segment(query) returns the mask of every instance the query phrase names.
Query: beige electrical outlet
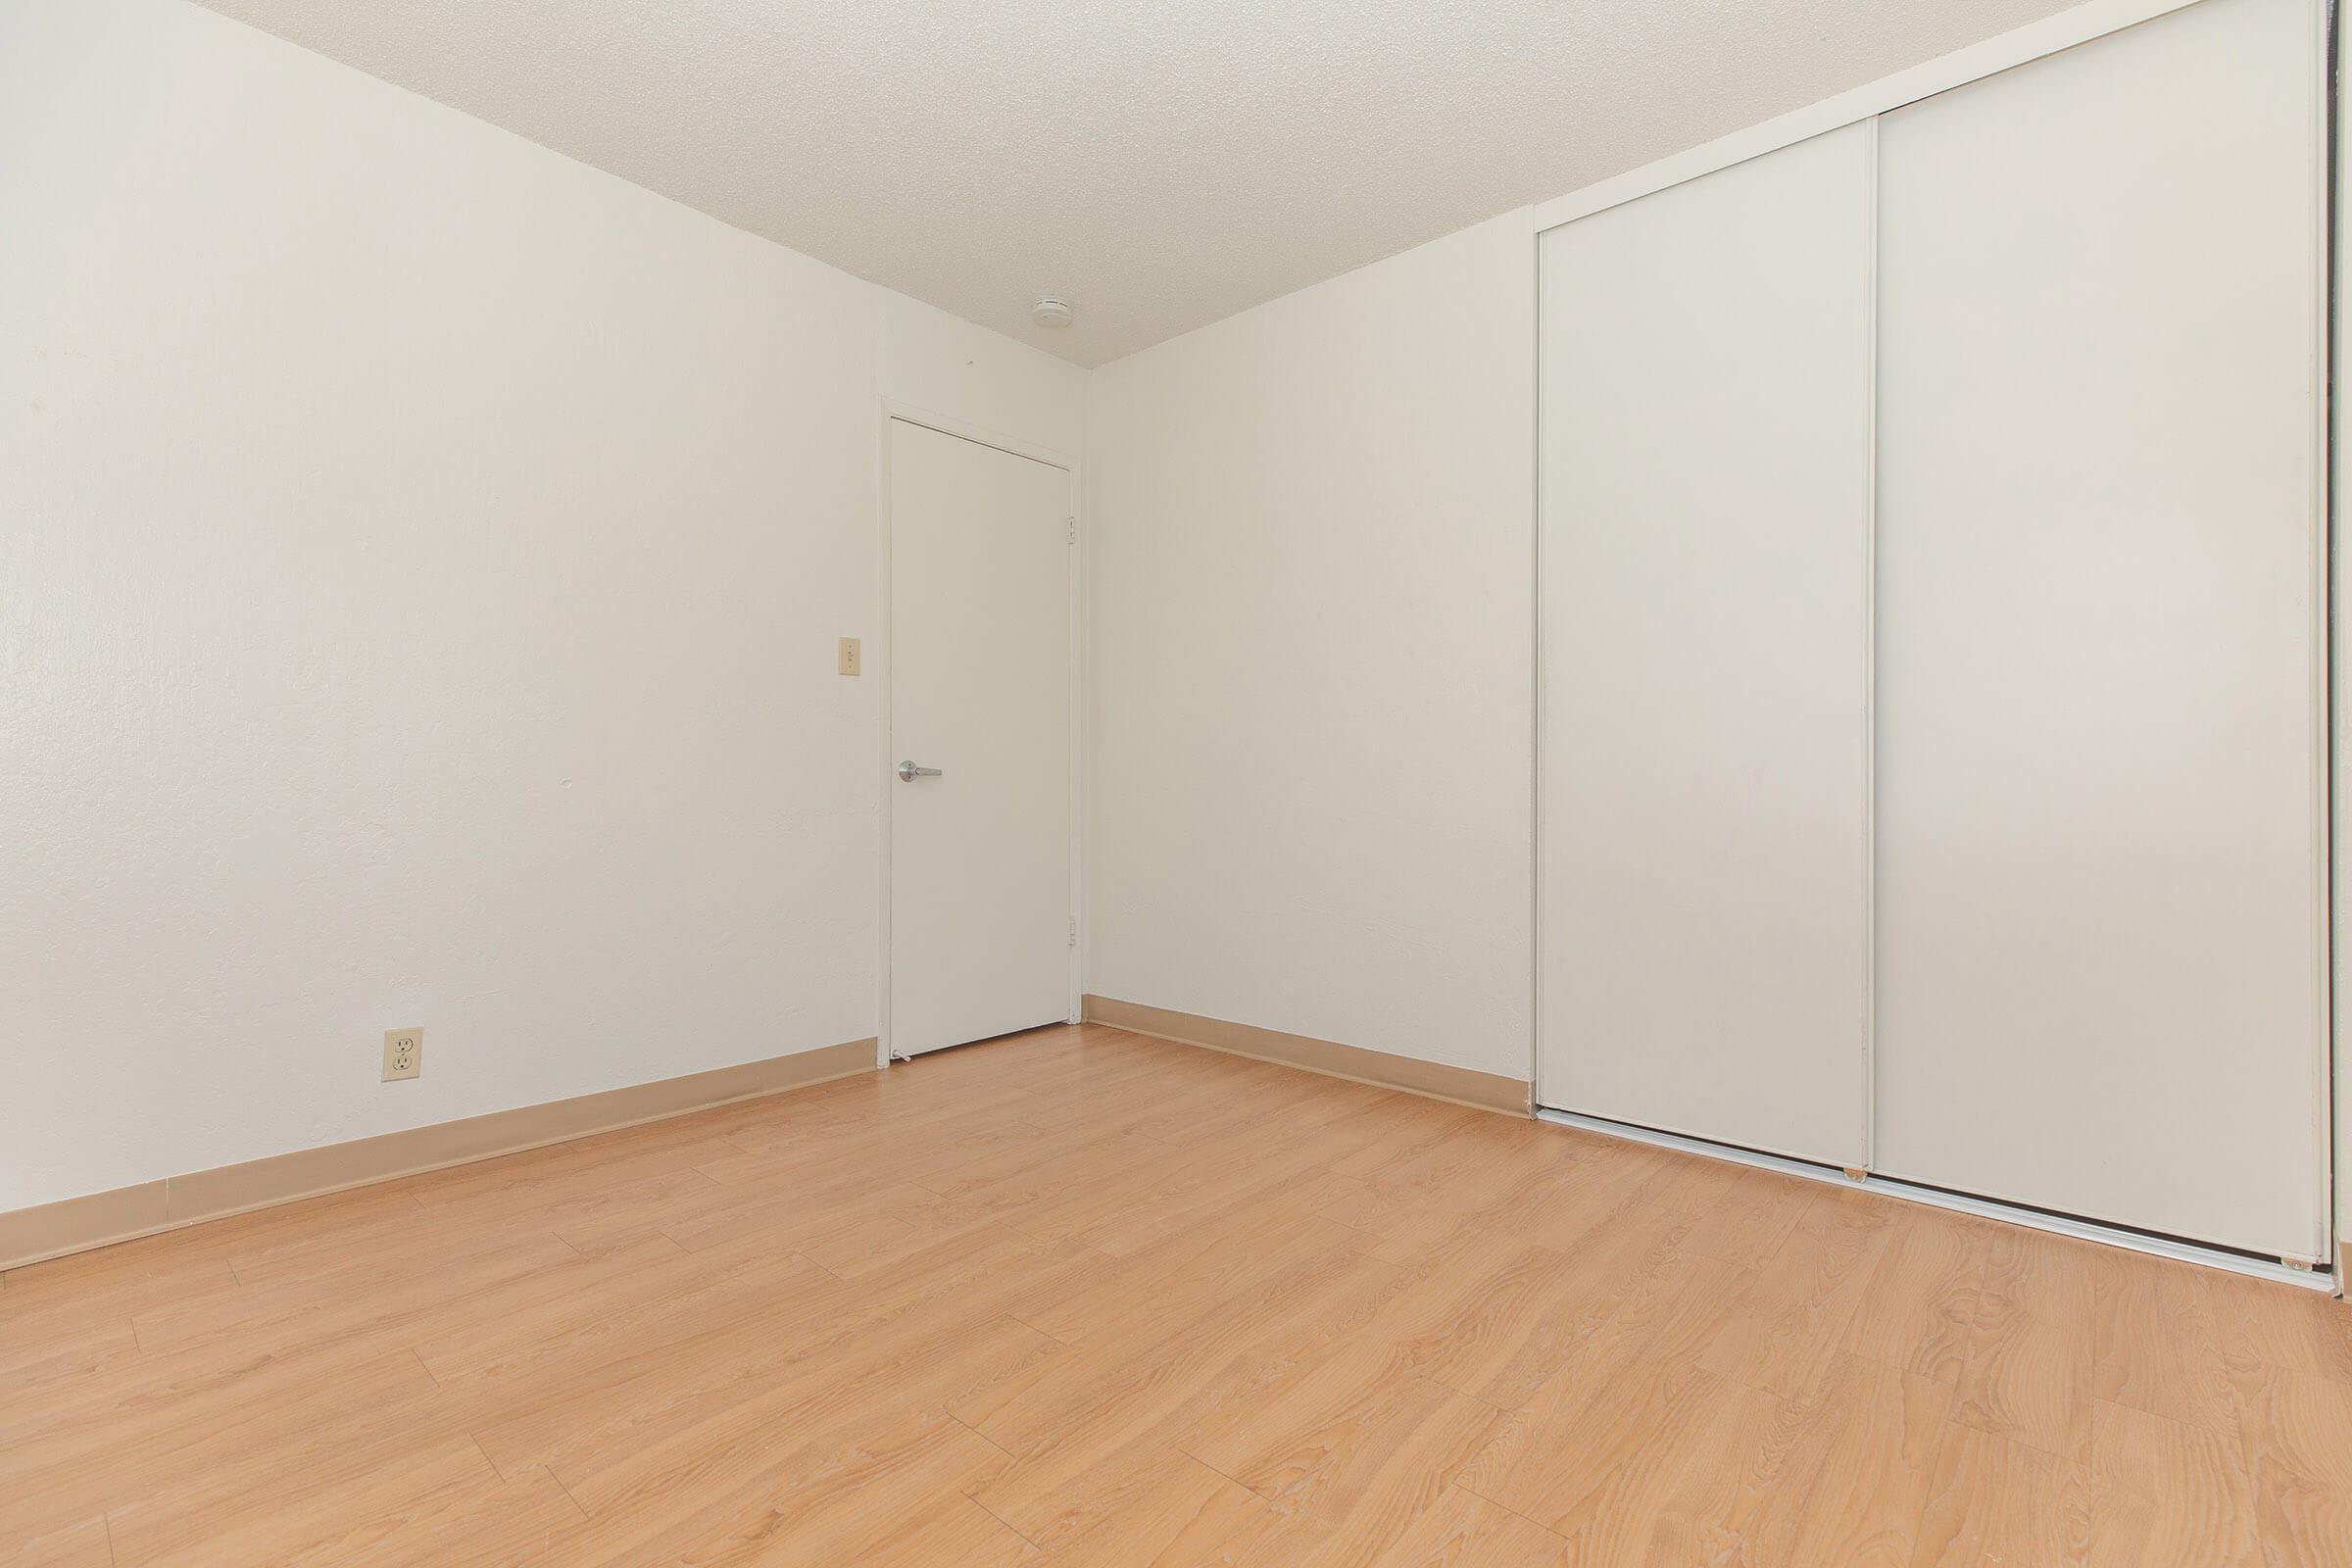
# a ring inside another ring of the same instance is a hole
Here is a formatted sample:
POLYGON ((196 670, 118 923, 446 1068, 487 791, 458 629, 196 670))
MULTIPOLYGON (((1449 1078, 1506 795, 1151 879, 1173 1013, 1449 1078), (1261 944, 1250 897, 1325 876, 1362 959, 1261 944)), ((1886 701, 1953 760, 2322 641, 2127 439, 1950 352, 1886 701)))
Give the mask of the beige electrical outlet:
POLYGON ((854 637, 842 637, 838 643, 838 672, 845 676, 858 676, 861 671, 860 640, 854 637))
POLYGON ((422 1036, 421 1027, 387 1031, 383 1038, 382 1082, 415 1079, 420 1075, 422 1036))

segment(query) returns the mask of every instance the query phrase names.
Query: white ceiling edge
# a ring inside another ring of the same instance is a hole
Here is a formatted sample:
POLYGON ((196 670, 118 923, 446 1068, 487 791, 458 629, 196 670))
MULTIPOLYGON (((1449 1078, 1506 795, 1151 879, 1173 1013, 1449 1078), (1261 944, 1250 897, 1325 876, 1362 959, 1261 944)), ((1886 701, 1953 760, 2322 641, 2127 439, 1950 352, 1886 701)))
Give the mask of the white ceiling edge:
POLYGON ((1515 209, 1576 190, 2068 8, 2049 0, 1327 0, 1291 8, 1235 0, 201 0, 204 5, 800 252, 1080 365, 1097 365, 1515 209), (1041 292, 1071 301, 1075 324, 1046 329, 1028 316, 1041 292))

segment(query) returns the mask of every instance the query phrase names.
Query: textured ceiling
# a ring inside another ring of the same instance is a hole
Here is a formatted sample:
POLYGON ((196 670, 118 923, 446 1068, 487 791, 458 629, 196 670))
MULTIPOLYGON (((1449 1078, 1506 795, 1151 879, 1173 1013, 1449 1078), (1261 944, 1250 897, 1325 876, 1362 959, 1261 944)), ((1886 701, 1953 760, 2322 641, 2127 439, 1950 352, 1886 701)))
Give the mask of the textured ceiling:
POLYGON ((1531 201, 1540 201, 2067 7, 2056 0, 205 0, 216 9, 858 274, 1091 366, 1531 201), (1026 315, 1040 291, 1070 299, 1077 324, 1048 332, 1026 315))

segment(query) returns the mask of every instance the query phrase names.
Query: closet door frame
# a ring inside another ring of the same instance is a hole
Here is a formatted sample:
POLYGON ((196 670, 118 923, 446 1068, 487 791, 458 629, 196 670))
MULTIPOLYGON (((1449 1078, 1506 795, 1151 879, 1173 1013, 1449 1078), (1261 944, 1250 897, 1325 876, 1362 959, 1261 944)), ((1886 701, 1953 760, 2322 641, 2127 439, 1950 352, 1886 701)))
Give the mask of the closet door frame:
MULTIPOLYGON (((2331 374, 2341 349, 2336 307, 2335 106, 2333 89, 2340 45, 2329 0, 2305 0, 2321 68, 2312 79, 2315 190, 2308 285, 2325 339, 2314 357, 2309 405, 2315 454, 2307 520, 2315 570, 2314 767, 2316 937, 2321 949, 2315 1004, 2320 1042, 2314 1108, 2323 1157, 2318 1175, 2327 1240, 2317 1272, 2077 1219, 1642 1129, 1624 1129, 1545 1108, 1543 958, 1544 608, 1540 595, 1544 495, 1542 376, 1536 378, 1535 499, 1530 532, 1534 707, 1531 716, 1531 1098, 1539 1115, 1802 1175, 1853 1180, 1896 1196, 2151 1251, 2344 1291, 2352 1256, 2338 1213, 2337 1169, 2351 1157, 2339 1144, 2351 1128, 2336 1112, 2335 854, 2332 760, 2338 743, 2332 704, 2334 608, 2340 593, 2331 542, 2334 513, 2331 374)), ((1531 208, 1531 265, 1539 277, 1532 329, 1543 343, 1542 251, 1544 232, 1599 212, 2189 7, 2206 0, 2093 0, 2074 8, 1531 208)), ((1872 484, 1875 540, 1875 431, 1872 484)))

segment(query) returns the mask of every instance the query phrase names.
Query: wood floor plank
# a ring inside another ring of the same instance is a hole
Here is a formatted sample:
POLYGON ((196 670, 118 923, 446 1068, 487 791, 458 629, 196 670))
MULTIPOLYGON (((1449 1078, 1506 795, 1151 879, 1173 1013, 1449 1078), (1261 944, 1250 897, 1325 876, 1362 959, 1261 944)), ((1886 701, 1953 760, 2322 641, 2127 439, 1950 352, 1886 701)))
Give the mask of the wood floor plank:
POLYGON ((2094 1410, 2091 1486, 2090 1560, 2095 1568, 2240 1568, 2261 1563, 2254 1480, 2237 1438, 2101 1399, 2094 1410))
POLYGON ((0 1298, 0 1368, 54 1357, 64 1347, 64 1338, 98 1322, 127 1324, 133 1313, 236 1295, 243 1288, 220 1247, 194 1250, 175 1240, 203 1227, 9 1271, 10 1287, 0 1298))
POLYGON ((737 1499, 756 1492, 763 1502, 789 1494, 778 1479, 789 1471, 793 1487, 832 1473, 840 1455, 865 1455, 877 1431, 902 1432, 927 1448, 936 1441, 970 1459, 956 1483, 968 1489, 1003 1464, 1004 1453, 944 1411, 956 1395, 1052 1348, 1030 1331, 1000 1317, 888 1361, 875 1357, 852 1370, 808 1366, 799 1378, 665 1421, 640 1441, 611 1446, 592 1456, 564 1455, 555 1473, 584 1509, 597 1519, 619 1516, 675 1521, 732 1516, 737 1499))
POLYGON ((2116 1248, 2091 1257, 2094 1353, 2093 1392, 2101 1399, 2229 1437, 2237 1435, 2238 1410, 2228 1333, 2213 1274, 2116 1248))
POLYGON ((1679 1247, 1741 1266, 1751 1266, 1779 1247, 1821 1191, 1819 1184, 1677 1151, 1661 1151, 1667 1159, 1643 1177, 1634 1194, 1638 1204, 1675 1236, 1679 1247))
POLYGON ((2352 1387, 2291 1367, 2254 1363, 2242 1369, 2241 1451, 2253 1475, 2259 1540, 2269 1564, 2352 1562, 2352 1387))
POLYGON ((1429 1424, 1463 1435, 1462 1449, 1450 1464, 1435 1467, 1449 1474, 1467 1461, 1498 1423, 1501 1411, 1406 1372, 1393 1348, 1368 1337, 1356 1336, 1331 1346, 1329 1354, 1307 1355, 1252 1388, 1250 1398, 1193 1422, 1183 1445, 1188 1453, 1263 1495, 1286 1500, 1324 1483, 1333 1456, 1363 1443, 1367 1431, 1390 1419, 1409 1428, 1429 1424))
POLYGON ((1533 1568, 1564 1561, 1567 1544, 1563 1539, 1458 1487, 1451 1487, 1371 1561, 1371 1568, 1533 1568))
MULTIPOLYGON (((935 1410, 879 1415, 851 1430, 829 1425, 812 1437, 778 1428, 782 1442, 748 1428, 726 1433, 705 1454, 678 1454, 624 1489, 584 1504, 590 1516, 582 1527, 551 1544, 541 1560, 550 1568, 592 1568, 656 1561, 696 1563, 700 1568, 751 1563, 807 1565, 810 1568, 861 1561, 861 1552, 885 1546, 926 1505, 952 1500, 968 1505, 970 1488, 1005 1462, 1003 1454, 960 1424, 935 1410)), ((951 1519, 980 1525, 956 1508, 951 1519)))
POLYGON ((0 1349, 6 1352, 0 1363, 0 1408, 8 1407, 13 1396, 60 1378, 87 1377, 98 1367, 136 1352, 138 1341, 127 1316, 91 1315, 83 1318, 67 1310, 48 1314, 45 1321, 35 1322, 28 1316, 9 1324, 0 1319, 0 1349))
POLYGON ((1912 1558, 1914 1568, 1988 1568, 1994 1564, 2028 1568, 2078 1568, 2089 1560, 2090 1491, 2084 1469, 2029 1445, 1956 1422, 1946 1425, 1912 1558))
POLYGON ((769 1312, 839 1278, 797 1253, 744 1258, 726 1254, 686 1254, 673 1247, 640 1243, 636 1266, 599 1287, 531 1311, 430 1326, 420 1331, 413 1347, 438 1384, 445 1388, 473 1381, 546 1380, 590 1365, 606 1365, 621 1354, 641 1354, 652 1344, 674 1343, 675 1332, 690 1325, 708 1327, 769 1312))
POLYGON ((1957 1386, 1966 1367, 1985 1280, 1988 1250, 1996 1228, 1992 1222, 1916 1206, 1901 1215, 1864 1289, 1862 1302, 1848 1325, 1844 1348, 1909 1373, 1957 1386))
POLYGON ((1217 1218, 1177 1231, 1152 1245, 1122 1255, 1102 1254, 1102 1262, 1074 1290, 1050 1281, 1019 1296, 1006 1310, 1065 1344, 1084 1345, 1109 1335, 1144 1344, 1168 1341, 1232 1300, 1268 1290, 1288 1272, 1318 1257, 1335 1256, 1357 1250, 1353 1233, 1314 1214, 1273 1208, 1228 1220, 1217 1218))
POLYGON ((1236 1408, 1253 1405, 1264 1386, 1305 1359, 1329 1353, 1337 1341, 1326 1325, 1360 1319, 1396 1291, 1402 1271, 1358 1253, 1342 1250, 1306 1261, 1268 1280, 1253 1299, 1200 1321, 1193 1329, 1164 1343, 1113 1337, 1078 1348, 1027 1380, 1009 1379, 998 1386, 1010 1394, 967 1397, 953 1408, 1016 1458, 980 1495, 985 1505, 1048 1549, 1126 1500, 1164 1449, 1189 1448, 1195 1433, 1236 1408))
POLYGON ((1475 1232, 1510 1231, 1522 1216, 1554 1208, 1567 1198, 1561 1187, 1570 1179, 1574 1162, 1562 1159, 1559 1142, 1545 1129, 1518 1123, 1531 1131, 1524 1139, 1494 1139, 1497 1146, 1485 1159, 1459 1160, 1447 1167, 1406 1173, 1402 1180, 1351 1178, 1359 1188, 1346 1212, 1347 1221, 1369 1237, 1368 1250, 1389 1261, 1416 1264, 1456 1238, 1475 1232))
POLYGON ((723 1358, 695 1361, 684 1380, 656 1365, 620 1396, 600 1402, 594 1421, 582 1421, 576 1406, 559 1412, 533 1411, 528 1434, 538 1441, 524 1447, 513 1422, 486 1427, 477 1436, 508 1474, 523 1463, 544 1463, 592 1513, 607 1495, 662 1485, 687 1485, 700 1466, 756 1441, 758 1433, 783 1423, 806 1429, 840 1420, 845 1411, 881 1411, 911 1403, 942 1408, 1063 1350, 1054 1341, 1003 1315, 972 1318, 953 1297, 936 1298, 893 1320, 852 1312, 834 1317, 806 1345, 788 1347, 729 1335, 723 1358))
POLYGON ((1542 1245, 1515 1245, 1481 1282, 1485 1288, 1472 1308, 1441 1334, 1433 1331, 1420 1364, 1423 1375, 1505 1410, 1523 1409, 1656 1259, 1656 1246, 1645 1234, 1630 1232, 1566 1252, 1542 1245))
POLYGON ((46 1534, 42 1537, 10 1544, 0 1537, 0 1544, 7 1544, 12 1553, 7 1559, 25 1568, 112 1568, 116 1561, 104 1518, 85 1521, 69 1531, 46 1534))
POLYGON ((990 1231, 957 1238, 867 1280, 810 1279, 790 1260, 752 1254, 707 1293, 633 1326, 627 1339, 611 1347, 589 1345, 584 1354, 556 1344, 484 1389, 461 1381, 447 1392, 466 1397, 474 1415, 470 1430, 503 1473, 575 1460, 584 1464, 617 1445, 643 1440, 663 1422, 687 1419, 696 1407, 719 1406, 793 1378, 869 1339, 881 1349, 992 1317, 994 1302, 1072 1260, 1008 1232, 990 1231))
POLYGON ((1257 1442, 1246 1447, 1236 1477, 1273 1503, 1278 1520, 1249 1544, 1244 1563, 1317 1568, 1373 1561, 1449 1494, 1451 1477, 1481 1445, 1500 1416, 1489 1406, 1419 1378, 1358 1385, 1327 1404, 1312 1396, 1298 1398, 1290 1422, 1257 1434, 1257 1442))
POLYGON ((1546 1563, 1662 1568, 2225 1568, 2352 1564, 2352 1312, 2307 1292, 1091 1025, 985 1043, 891 1069, 173 1232, 0 1275, 0 1562, 69 1568, 143 1564, 847 1564, 869 1568, 1510 1568, 1546 1563))
POLYGON ((1842 1360, 1850 1330, 1894 1228, 1894 1217, 1883 1200, 1817 1185, 1799 1216, 1771 1251, 1760 1257, 1750 1281, 1700 1356, 1700 1364, 1721 1375, 1786 1398, 1800 1399, 1813 1393, 1842 1360))
POLYGON ((413 1350, 359 1342, 324 1346, 300 1354, 256 1353, 229 1343, 147 1354, 129 1367, 77 1388, 46 1390, 38 1404, 0 1411, 0 1496, 20 1498, 63 1518, 119 1509, 156 1491, 225 1471, 362 1415, 442 1434, 426 1416, 436 1389, 413 1350))
POLYGON ((2352 1385, 2352 1311, 2343 1302, 2310 1292, 2279 1289, 2268 1282, 2216 1271, 2195 1271, 2212 1308, 2226 1358, 2233 1367, 2279 1367, 2340 1385, 2352 1385))
POLYGON ((1005 1568, 1043 1560, 1041 1551, 959 1491, 933 1486, 928 1495, 918 1496, 905 1512, 856 1541, 854 1558, 814 1554, 836 1548, 820 1544, 806 1548, 796 1538, 784 1551, 760 1556, 759 1562, 806 1562, 830 1568, 833 1563, 854 1560, 863 1568, 934 1568, 947 1563, 962 1568, 1005 1568))
POLYGON ((2096 1318, 2092 1276, 2098 1249, 2092 1245, 2019 1227, 2002 1227, 1991 1237, 1953 1419, 1984 1432, 2015 1438, 2078 1466, 2088 1463, 2092 1429, 2096 1318))
POLYGON ((104 1510, 54 1505, 38 1497, 0 1498, 0 1561, 27 1568, 112 1568, 113 1558, 104 1510))
POLYGON ((1746 1276, 1730 1264, 1671 1250, 1650 1269, 1520 1411, 1512 1415, 1462 1479, 1467 1488, 1569 1539, 1626 1527, 1629 1512, 1655 1501, 1676 1479, 1671 1456, 1689 1450, 1693 1436, 1710 1430, 1712 1413, 1743 1400, 1740 1388, 1698 1367, 1697 1356, 1746 1276))
POLYGON ((1256 1494, 1174 1448, 1137 1454, 1124 1494, 1126 1505, 1099 1509, 1074 1528, 1064 1529, 1041 1560, 1060 1568, 1192 1568, 1212 1563, 1229 1563, 1279 1520, 1274 1508, 1256 1494))
POLYGON ((582 1516, 558 1484, 541 1472, 511 1482, 502 1479, 461 1433, 432 1444, 379 1449, 369 1464, 349 1463, 349 1452, 292 1458, 272 1465, 260 1485, 223 1494, 197 1487, 201 1501, 172 1490, 115 1511, 109 1518, 118 1568, 170 1564, 200 1568, 238 1568, 257 1563, 298 1563, 338 1568, 422 1568, 456 1561, 515 1563, 577 1524, 582 1516))
POLYGON ((233 1338, 282 1351, 331 1340, 368 1337, 378 1343, 412 1343, 433 1322, 445 1322, 458 1313, 493 1313, 561 1295, 575 1285, 588 1288, 611 1276, 611 1266, 580 1257, 549 1231, 522 1236, 488 1233, 447 1243, 432 1267, 421 1266, 416 1250, 372 1256, 326 1274, 246 1289, 236 1295, 190 1304, 157 1307, 132 1319, 142 1347, 165 1348, 233 1338))
POLYGON ((1798 1516, 1788 1553, 1791 1563, 1829 1568, 1902 1568, 1912 1561, 1953 1398, 1949 1386, 1859 1356, 1842 1355, 1818 1396, 1828 1416, 1828 1446, 1808 1486, 1790 1501, 1798 1516))
MULTIPOLYGON (((1511 1489, 1534 1510, 1529 1516, 1568 1540, 1570 1562, 1672 1562, 1752 1558, 1736 1524, 1752 1506, 1750 1468, 1755 1458, 1772 1451, 1773 1432, 1783 1413, 1773 1396, 1728 1382, 1686 1362, 1670 1373, 1661 1365, 1641 1376, 1618 1374, 1580 1406, 1575 1421, 1536 1427, 1529 1436, 1546 1448, 1553 1442, 1605 1445, 1605 1458, 1590 1447, 1567 1450, 1544 1467, 1544 1485, 1532 1490, 1511 1489)), ((1475 1471, 1463 1484, 1485 1493, 1475 1471)))
POLYGON ((1301 1171, 1284 1161, 1270 1164, 1236 1164, 1178 1201, 1156 1209, 1126 1212, 1087 1228, 1077 1239, 1111 1256, 1125 1256, 1204 1224, 1230 1220, 1262 1210, 1326 1212, 1339 1195, 1359 1185, 1326 1170, 1301 1171))

